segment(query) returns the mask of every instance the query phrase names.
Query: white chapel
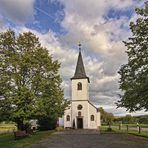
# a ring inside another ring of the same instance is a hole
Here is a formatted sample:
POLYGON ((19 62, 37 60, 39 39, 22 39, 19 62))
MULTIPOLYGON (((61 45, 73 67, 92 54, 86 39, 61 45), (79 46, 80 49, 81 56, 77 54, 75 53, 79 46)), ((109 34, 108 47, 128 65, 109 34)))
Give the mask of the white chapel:
POLYGON ((90 81, 88 76, 86 75, 81 52, 81 44, 79 47, 79 53, 76 68, 74 76, 71 78, 72 92, 72 96, 70 105, 66 109, 64 115, 64 128, 85 129, 97 129, 100 125, 100 113, 96 107, 90 102, 89 97, 89 85, 90 81))

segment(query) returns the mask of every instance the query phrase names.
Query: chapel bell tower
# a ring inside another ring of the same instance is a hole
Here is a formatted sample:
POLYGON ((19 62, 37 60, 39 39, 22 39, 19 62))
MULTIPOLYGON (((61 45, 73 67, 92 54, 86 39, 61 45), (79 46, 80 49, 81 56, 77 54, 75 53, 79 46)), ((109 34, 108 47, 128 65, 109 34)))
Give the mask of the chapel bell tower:
POLYGON ((89 77, 86 76, 85 70, 82 57, 81 50, 81 45, 79 42, 79 52, 76 68, 75 73, 73 77, 71 78, 72 84, 72 101, 76 101, 77 99, 77 101, 84 100, 89 100, 89 86, 90 80, 89 82, 89 77))

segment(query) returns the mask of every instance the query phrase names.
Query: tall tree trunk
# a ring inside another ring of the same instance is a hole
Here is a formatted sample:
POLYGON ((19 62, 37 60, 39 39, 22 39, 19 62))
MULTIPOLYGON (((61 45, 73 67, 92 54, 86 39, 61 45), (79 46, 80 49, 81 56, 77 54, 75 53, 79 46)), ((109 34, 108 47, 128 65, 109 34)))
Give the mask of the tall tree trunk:
POLYGON ((16 121, 17 125, 17 129, 23 131, 24 129, 24 124, 22 119, 17 119, 16 121))

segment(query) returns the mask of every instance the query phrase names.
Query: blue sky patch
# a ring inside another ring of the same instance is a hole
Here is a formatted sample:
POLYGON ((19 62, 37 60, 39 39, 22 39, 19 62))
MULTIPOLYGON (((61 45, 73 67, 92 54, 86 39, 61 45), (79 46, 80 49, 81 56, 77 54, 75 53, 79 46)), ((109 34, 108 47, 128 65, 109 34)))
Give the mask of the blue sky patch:
POLYGON ((64 29, 60 24, 62 20, 63 20, 65 15, 64 12, 64 7, 61 3, 57 2, 52 2, 48 0, 44 0, 40 1, 41 0, 36 0, 36 1, 34 5, 35 13, 34 17, 34 21, 32 22, 28 22, 26 25, 26 27, 36 30, 40 32, 45 33, 50 29, 54 32, 58 34, 64 34, 65 30, 64 29))
POLYGON ((119 19, 124 16, 130 18, 131 18, 134 12, 134 8, 133 10, 132 8, 123 10, 122 8, 121 10, 113 9, 111 8, 108 12, 106 18, 110 18, 108 19, 112 18, 115 19, 119 19))

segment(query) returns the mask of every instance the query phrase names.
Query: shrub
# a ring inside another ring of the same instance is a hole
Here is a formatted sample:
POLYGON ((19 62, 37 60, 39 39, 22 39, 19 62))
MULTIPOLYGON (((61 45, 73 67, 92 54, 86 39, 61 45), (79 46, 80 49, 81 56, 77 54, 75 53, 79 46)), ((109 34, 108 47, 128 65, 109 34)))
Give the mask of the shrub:
POLYGON ((41 117, 43 118, 38 119, 39 130, 41 130, 42 131, 55 129, 57 124, 57 120, 53 118, 45 117, 41 117))
POLYGON ((113 131, 112 128, 108 127, 110 128, 107 128, 108 133, 109 132, 113 131))
POLYGON ((64 127, 63 127, 59 126, 61 127, 56 127, 56 131, 60 132, 63 131, 64 131, 64 127))

